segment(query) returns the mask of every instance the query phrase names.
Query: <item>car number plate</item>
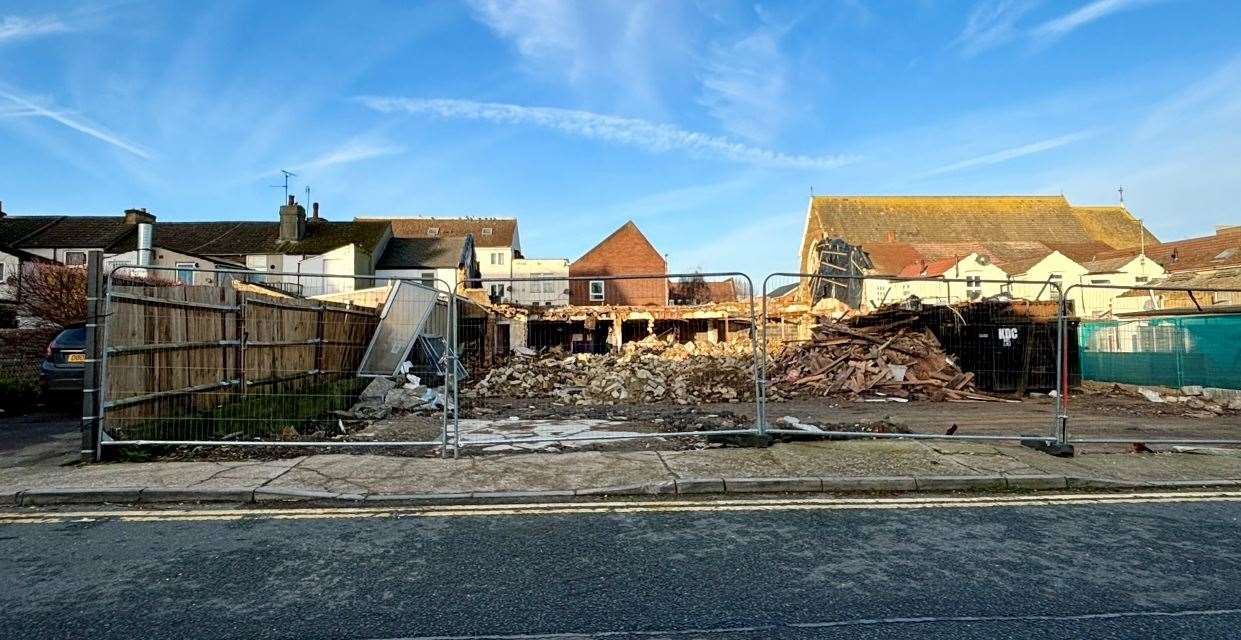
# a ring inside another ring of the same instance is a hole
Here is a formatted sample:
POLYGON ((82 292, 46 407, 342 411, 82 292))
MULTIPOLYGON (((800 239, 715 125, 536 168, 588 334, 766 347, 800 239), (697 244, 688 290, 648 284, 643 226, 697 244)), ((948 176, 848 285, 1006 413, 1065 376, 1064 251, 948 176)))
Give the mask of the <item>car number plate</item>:
POLYGON ((74 353, 69 355, 68 353, 67 362, 73 364, 78 364, 85 363, 86 357, 84 353, 74 353))

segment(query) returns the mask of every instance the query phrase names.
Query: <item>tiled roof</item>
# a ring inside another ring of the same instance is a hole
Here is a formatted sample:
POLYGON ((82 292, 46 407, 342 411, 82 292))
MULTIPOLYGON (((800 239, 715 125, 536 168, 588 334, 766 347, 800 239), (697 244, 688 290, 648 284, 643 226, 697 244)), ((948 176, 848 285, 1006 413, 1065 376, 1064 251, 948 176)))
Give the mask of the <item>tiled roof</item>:
POLYGON ((0 243, 12 246, 16 246, 23 240, 42 229, 59 221, 65 216, 16 216, 8 215, 0 219, 0 243))
MULTIPOLYGON (((1221 228, 1213 235, 1186 239, 1145 246, 1145 254, 1171 272, 1228 268, 1241 265, 1241 227, 1221 228)), ((1101 253, 1099 259, 1105 259, 1127 257, 1131 258, 1139 254, 1137 249, 1101 253)))
MULTIPOLYGON (((697 302, 710 302, 714 303, 735 302, 739 299, 735 281, 729 278, 723 281, 706 281, 706 299, 697 302)), ((682 300, 690 296, 690 283, 683 281, 673 281, 669 280, 669 298, 673 300, 682 300)))
MULTIPOLYGON (((1188 289, 1223 289, 1227 290, 1236 289, 1241 290, 1241 268, 1231 268, 1207 273, 1182 272, 1170 274, 1161 280, 1149 282, 1151 286, 1168 287, 1184 287, 1188 289)), ((1147 296, 1149 290, 1136 288, 1120 295, 1124 297, 1147 296)))
MULTIPOLYGON (((159 222, 155 224, 155 244, 173 250, 208 256, 229 256, 261 254, 318 255, 353 243, 371 252, 376 251, 387 229, 387 223, 382 221, 333 222, 308 220, 306 224, 306 236, 301 242, 279 242, 279 222, 198 222, 176 223, 159 222)), ((110 248, 114 251, 127 251, 135 248, 136 239, 132 235, 110 248)))
POLYGON ((513 218, 376 218, 365 217, 358 220, 383 219, 391 221, 394 238, 462 237, 473 234, 476 247, 513 247, 517 237, 517 220, 513 218), (435 234, 430 233, 431 228, 437 230, 435 234))
MULTIPOLYGON (((812 244, 824 238, 842 238, 851 244, 864 246, 885 242, 922 243, 980 243, 1037 242, 1050 246, 1098 243, 1112 250, 1140 244, 1137 220, 1122 207, 1073 207, 1061 196, 815 196, 811 202, 806 236, 803 240, 802 255, 809 255, 812 244)), ((1156 239, 1147 232, 1147 242, 1156 243, 1156 239)))
POLYGON ((1134 259, 1136 255, 1126 255, 1126 256, 1088 261, 1081 263, 1088 271, 1091 274, 1114 273, 1134 259))
POLYGON ((0 219, 0 240, 22 248, 105 248, 120 240, 126 235, 135 233, 135 226, 126 223, 123 216, 10 216, 0 219))
POLYGON ((902 277, 916 277, 923 276, 932 277, 939 276, 945 273, 967 256, 963 255, 958 257, 946 258, 926 263, 918 263, 907 265, 898 275, 902 277))
POLYGON ((1044 253, 1020 259, 1007 261, 998 265, 1005 273, 1011 277, 1024 274, 1048 257, 1051 251, 1044 253))
POLYGON ((455 268, 463 265, 467 248, 472 240, 472 236, 461 237, 431 238, 394 238, 389 241, 377 268, 382 269, 440 268, 455 268))

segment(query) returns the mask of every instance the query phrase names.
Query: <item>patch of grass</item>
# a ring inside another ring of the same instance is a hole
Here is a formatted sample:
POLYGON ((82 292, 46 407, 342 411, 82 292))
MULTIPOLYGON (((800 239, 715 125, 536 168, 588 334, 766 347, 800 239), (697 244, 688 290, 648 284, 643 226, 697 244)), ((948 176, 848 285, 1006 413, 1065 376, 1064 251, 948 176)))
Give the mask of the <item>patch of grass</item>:
POLYGON ((349 409, 370 380, 361 378, 349 378, 291 390, 277 390, 271 393, 253 393, 240 400, 186 416, 155 419, 121 427, 120 437, 124 439, 181 440, 245 440, 254 438, 295 440, 319 430, 329 430, 336 422, 327 414, 332 411, 349 409))

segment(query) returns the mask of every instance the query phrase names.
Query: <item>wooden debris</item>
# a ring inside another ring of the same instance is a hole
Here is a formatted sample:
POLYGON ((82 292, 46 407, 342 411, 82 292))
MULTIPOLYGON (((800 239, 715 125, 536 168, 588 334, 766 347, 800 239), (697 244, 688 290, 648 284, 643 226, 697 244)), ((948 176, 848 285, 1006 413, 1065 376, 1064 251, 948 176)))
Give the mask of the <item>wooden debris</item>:
POLYGON ((928 331, 911 331, 900 323, 871 328, 856 328, 828 322, 815 327, 812 340, 789 343, 773 355, 768 371, 774 398, 799 396, 878 397, 940 401, 1010 401, 978 392, 973 385, 974 373, 962 371, 944 352, 938 340, 928 331))

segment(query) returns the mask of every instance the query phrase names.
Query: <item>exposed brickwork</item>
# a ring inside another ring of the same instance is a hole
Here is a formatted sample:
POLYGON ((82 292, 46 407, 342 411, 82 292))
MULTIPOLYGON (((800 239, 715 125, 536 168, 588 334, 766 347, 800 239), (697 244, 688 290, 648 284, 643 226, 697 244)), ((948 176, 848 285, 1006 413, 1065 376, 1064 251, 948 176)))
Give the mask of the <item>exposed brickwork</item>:
MULTIPOLYGON (((570 277, 609 275, 646 275, 667 273, 666 261, 641 232, 631 220, 614 232, 569 266, 570 277)), ((589 294, 589 281, 572 281, 570 288, 570 305, 666 305, 668 300, 668 287, 667 278, 657 278, 604 281, 605 297, 603 301, 591 300, 589 294)))

